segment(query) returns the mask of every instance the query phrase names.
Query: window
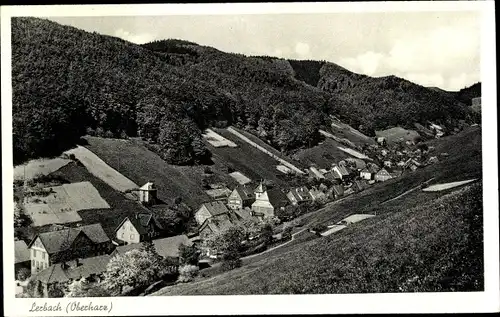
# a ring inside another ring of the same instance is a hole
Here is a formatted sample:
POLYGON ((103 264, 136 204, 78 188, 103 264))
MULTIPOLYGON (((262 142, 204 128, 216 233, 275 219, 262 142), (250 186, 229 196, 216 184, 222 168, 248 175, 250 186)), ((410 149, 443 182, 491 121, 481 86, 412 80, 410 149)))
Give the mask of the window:
POLYGON ((36 249, 33 249, 33 257, 36 257, 36 249))
POLYGON ((41 252, 42 256, 42 259, 45 259, 45 252, 41 252))
POLYGON ((125 232, 122 232, 121 237, 124 238, 125 232))
POLYGON ((32 267, 35 267, 36 265, 36 261, 34 260, 32 260, 32 267))
POLYGON ((134 234, 131 234, 130 237, 131 240, 134 239, 134 234))

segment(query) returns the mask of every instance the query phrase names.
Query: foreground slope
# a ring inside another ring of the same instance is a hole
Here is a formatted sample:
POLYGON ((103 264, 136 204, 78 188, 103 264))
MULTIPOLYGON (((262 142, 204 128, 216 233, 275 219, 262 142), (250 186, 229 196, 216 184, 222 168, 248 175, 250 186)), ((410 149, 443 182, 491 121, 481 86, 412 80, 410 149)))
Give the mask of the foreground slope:
POLYGON ((390 292, 458 291, 481 291, 484 286, 483 274, 482 213, 482 189, 479 183, 451 193, 418 207, 401 211, 397 213, 381 215, 351 226, 335 234, 298 245, 287 253, 274 256, 270 253, 268 258, 252 264, 218 276, 210 280, 165 288, 154 295, 263 294, 363 293, 390 292))

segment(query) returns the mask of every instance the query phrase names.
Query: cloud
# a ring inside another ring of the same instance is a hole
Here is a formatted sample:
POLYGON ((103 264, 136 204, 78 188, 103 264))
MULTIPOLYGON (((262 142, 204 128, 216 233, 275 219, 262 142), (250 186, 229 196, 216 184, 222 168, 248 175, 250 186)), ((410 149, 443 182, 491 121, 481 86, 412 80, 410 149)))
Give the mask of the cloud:
POLYGON ((295 47, 295 51, 299 56, 304 57, 308 55, 310 51, 310 47, 309 44, 301 42, 298 42, 295 47))
POLYGON ((380 53, 377 53, 370 51, 359 55, 353 58, 342 58, 339 63, 345 67, 355 72, 359 72, 368 75, 372 75, 376 72, 380 62, 384 57, 384 55, 380 53))
POLYGON ((449 78, 446 87, 447 90, 453 91, 457 91, 461 89, 471 85, 472 84, 480 81, 480 77, 479 72, 475 72, 477 73, 461 73, 455 76, 449 78))
POLYGON ((388 65, 393 69, 404 72, 413 72, 432 71, 438 69, 442 71, 452 71, 456 68, 471 62, 474 57, 478 57, 480 53, 479 46, 479 35, 474 30, 466 27, 458 26, 453 27, 442 27, 416 36, 403 38, 396 40, 388 55, 387 61, 388 65))
POLYGON ((115 36, 116 36, 130 42, 137 44, 142 44, 150 42, 154 40, 156 36, 150 33, 146 33, 136 34, 128 32, 121 28, 115 31, 115 36))

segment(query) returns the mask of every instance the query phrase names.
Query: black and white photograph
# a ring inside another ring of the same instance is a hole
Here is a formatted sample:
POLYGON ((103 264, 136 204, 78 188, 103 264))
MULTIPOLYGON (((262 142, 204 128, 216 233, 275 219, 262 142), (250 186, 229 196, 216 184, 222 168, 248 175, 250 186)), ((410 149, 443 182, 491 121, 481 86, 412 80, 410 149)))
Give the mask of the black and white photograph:
POLYGON ((498 282, 498 190, 496 74, 494 3, 488 1, 432 3, 384 3, 322 4, 198 4, 153 5, 2 7, 2 123, 4 302, 12 316, 217 313, 289 313, 301 303, 300 312, 370 312, 396 312, 393 306, 412 300, 407 309, 445 309, 494 311, 500 309, 498 282))

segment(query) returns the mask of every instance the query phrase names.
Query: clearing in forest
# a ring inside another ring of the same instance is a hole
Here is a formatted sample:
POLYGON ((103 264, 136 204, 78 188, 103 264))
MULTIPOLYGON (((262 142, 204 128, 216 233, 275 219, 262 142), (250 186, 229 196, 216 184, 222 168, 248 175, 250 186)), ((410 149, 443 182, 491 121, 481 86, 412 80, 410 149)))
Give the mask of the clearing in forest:
POLYGON ((203 135, 204 139, 213 146, 218 148, 219 147, 230 147, 234 148, 237 147, 237 144, 229 140, 218 134, 214 131, 210 129, 207 129, 203 135))
POLYGON ((139 186, 129 179, 107 164, 98 156, 86 148, 81 146, 77 146, 77 147, 66 152, 68 154, 74 154, 77 159, 86 167, 89 172, 102 180, 117 191, 124 192, 134 189, 138 188, 139 186))

